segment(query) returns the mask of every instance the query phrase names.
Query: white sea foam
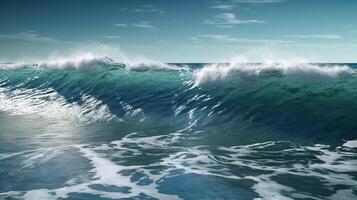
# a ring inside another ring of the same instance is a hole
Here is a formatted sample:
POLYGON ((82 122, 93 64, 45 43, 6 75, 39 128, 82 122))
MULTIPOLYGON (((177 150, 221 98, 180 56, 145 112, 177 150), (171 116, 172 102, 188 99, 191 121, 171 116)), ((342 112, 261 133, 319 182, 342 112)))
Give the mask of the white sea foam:
POLYGON ((57 69, 59 70, 64 69, 69 69, 86 70, 94 68, 105 65, 124 64, 125 69, 133 71, 160 70, 188 70, 188 67, 184 66, 177 66, 173 64, 168 64, 163 62, 157 61, 142 57, 134 57, 130 58, 120 52, 115 54, 111 53, 108 48, 103 54, 103 52, 99 53, 98 52, 94 53, 90 51, 76 51, 69 55, 63 56, 55 55, 51 55, 50 57, 43 59, 30 60, 18 61, 11 63, 0 63, 0 70, 9 70, 20 69, 26 67, 37 67, 49 69, 57 69), (120 54, 120 57, 115 55, 120 54))
POLYGON ((31 62, 21 61, 23 62, 9 63, 0 63, 0 69, 3 70, 10 70, 19 69, 27 67, 38 67, 50 69, 89 69, 99 65, 104 65, 113 63, 112 62, 112 61, 109 57, 96 56, 90 53, 84 53, 82 54, 74 55, 66 57, 51 57, 46 59, 38 60, 31 62))
MULTIPOLYGON (((88 159, 92 168, 93 178, 84 183, 79 183, 71 180, 61 188, 51 189, 40 189, 25 191, 0 193, 0 197, 22 197, 29 199, 36 197, 42 197, 50 199, 65 198, 71 193, 86 193, 114 199, 136 197, 140 194, 145 194, 155 198, 164 199, 178 199, 177 196, 160 193, 158 187, 167 179, 185 174, 193 174, 218 177, 240 181, 250 180, 255 184, 250 188, 258 194, 257 200, 280 199, 288 200, 298 198, 320 199, 308 192, 301 192, 292 187, 276 181, 275 177, 289 175, 297 177, 297 181, 312 178, 320 180, 328 188, 335 188, 336 184, 345 188, 337 191, 328 198, 335 199, 341 195, 349 199, 355 199, 353 192, 356 188, 354 177, 351 174, 356 172, 356 161, 355 153, 349 148, 339 147, 335 149, 327 145, 296 146, 287 141, 258 143, 254 144, 228 147, 199 146, 191 147, 183 147, 172 145, 185 135, 178 133, 154 136, 142 136, 138 133, 132 133, 121 139, 107 144, 97 145, 76 145, 71 147, 78 148, 83 157, 88 159), (150 155, 159 157, 153 164, 138 165, 128 165, 120 164, 128 158, 133 159, 140 153, 146 153, 150 155), (106 191, 90 188, 94 184, 106 186, 130 187, 129 193, 106 191), (146 184, 139 184, 138 180, 132 179, 132 175, 138 173, 153 181, 146 184), (307 163, 305 157, 301 158, 301 154, 312 156, 307 163), (150 154, 151 150, 161 150, 163 154, 155 153, 150 154), (170 147, 170 152, 163 152, 170 147), (156 167, 161 170, 154 172, 156 167), (283 160, 280 158, 289 158, 283 160)), ((47 160, 39 150, 36 155, 31 153, 29 158, 47 160)))
MULTIPOLYGON (((75 148, 79 150, 83 157, 89 160, 92 167, 91 173, 93 173, 92 178, 86 182, 82 182, 78 183, 72 179, 66 182, 63 187, 48 189, 43 188, 25 191, 12 191, 0 193, 0 197, 15 197, 27 200, 37 199, 38 198, 51 199, 68 198, 71 193, 81 193, 92 194, 100 197, 113 199, 130 198, 138 197, 143 194, 160 199, 167 200, 176 200, 181 199, 177 196, 160 193, 157 188, 158 187, 157 182, 164 176, 151 174, 149 170, 142 168, 144 166, 127 166, 116 163, 107 158, 106 155, 96 152, 97 148, 92 148, 86 145, 73 145, 66 148, 75 148), (131 174, 125 174, 124 170, 133 170, 139 173, 145 174, 149 178, 153 180, 153 182, 146 184, 139 184, 138 181, 133 181, 131 174), (114 187, 119 188, 123 187, 128 188, 128 192, 112 191, 106 191, 101 189, 97 189, 90 187, 94 185, 100 185, 104 187, 114 187)), ((40 162, 44 162, 54 158, 45 158, 42 151, 49 152, 52 150, 41 149, 29 155, 30 160, 26 158, 24 166, 27 167, 32 167, 32 165, 27 165, 27 163, 32 161, 33 158, 40 162)), ((99 149, 104 149, 99 147, 99 149)))
POLYGON ((70 68, 79 69, 84 69, 94 67, 97 65, 103 65, 112 63, 112 60, 105 57, 99 57, 89 53, 79 55, 70 57, 62 57, 54 58, 37 63, 40 67, 54 69, 72 69, 70 68))
POLYGON ((152 61, 144 59, 145 60, 129 61, 123 62, 124 65, 127 70, 136 71, 156 70, 186 70, 188 69, 184 67, 180 67, 172 64, 168 64, 161 62, 156 61, 152 61))
POLYGON ((356 195, 355 195, 353 190, 351 189, 339 189, 341 190, 336 190, 338 191, 329 198, 329 199, 334 200, 348 200, 355 199, 356 197, 356 195))
POLYGON ((351 148, 357 148, 357 140, 352 140, 345 142, 343 145, 343 146, 351 148))
POLYGON ((88 52, 80 53, 66 57, 52 57, 48 59, 35 63, 41 67, 55 69, 67 69, 71 68, 78 69, 89 69, 101 65, 106 65, 113 64, 117 63, 124 64, 125 69, 135 71, 158 70, 179 70, 184 68, 178 67, 174 65, 152 60, 145 58, 140 57, 131 59, 125 56, 117 59, 100 54, 95 54, 88 52))
POLYGON ((228 64, 209 64, 200 69, 195 71, 194 75, 197 85, 203 84, 208 82, 223 81, 235 75, 243 74, 248 75, 258 76, 266 72, 276 71, 286 75, 322 76, 327 77, 334 77, 342 73, 352 73, 353 71, 351 68, 345 65, 325 65, 325 66, 317 64, 301 63, 290 62, 284 61, 286 62, 280 61, 282 62, 269 62, 256 64, 244 62, 232 62, 228 64))
MULTIPOLYGON (((289 147, 290 143, 286 141, 268 142, 237 146, 228 148, 226 147, 217 147, 222 152, 218 155, 213 155, 209 149, 209 147, 201 146, 185 148, 176 147, 177 152, 171 154, 167 157, 162 159, 157 165, 170 167, 168 172, 163 171, 162 173, 169 175, 171 169, 181 169, 183 174, 192 174, 207 175, 239 180, 240 179, 249 179, 256 182, 252 188, 261 197, 256 199, 270 199, 274 198, 283 199, 294 199, 295 197, 314 198, 308 194, 299 194, 295 189, 277 182, 272 178, 279 175, 291 175, 303 177, 316 177, 329 186, 340 185, 344 185, 348 187, 355 187, 353 177, 347 174, 350 172, 356 172, 355 166, 357 165, 354 152, 332 150, 329 146, 323 145, 317 145, 305 147, 289 147), (306 163, 292 158, 296 164, 290 165, 289 160, 285 161, 270 159, 259 159, 260 153, 264 152, 263 155, 269 154, 272 156, 278 156, 289 155, 293 157, 299 158, 301 153, 310 152, 320 162, 306 163), (232 165, 234 168, 254 170, 259 173, 254 176, 246 176, 242 177, 232 171, 232 165), (265 150, 281 145, 285 145, 284 150, 265 150)), ((121 140, 112 143, 117 145, 114 147, 125 151, 129 151, 133 155, 135 154, 134 149, 141 149, 145 150, 153 148, 168 148, 173 141, 167 140, 162 140, 163 137, 167 138, 167 136, 159 136, 136 138, 136 133, 121 140), (127 149, 125 144, 138 145, 131 149, 127 149)))
POLYGON ((28 65, 24 63, 0 63, 0 70, 12 70, 26 67, 28 65))
POLYGON ((68 57, 58 57, 39 61, 32 63, 0 63, 0 70, 12 70, 19 69, 27 67, 37 67, 49 69, 66 70, 66 69, 87 70, 95 69, 97 67, 101 67, 107 65, 123 64, 126 70, 131 71, 136 71, 159 70, 178 71, 185 70, 185 71, 189 70, 188 67, 182 66, 177 66, 173 64, 167 64, 162 62, 146 60, 134 60, 136 61, 124 60, 126 61, 118 60, 118 61, 108 57, 99 57, 89 53, 85 53, 80 55, 68 57))

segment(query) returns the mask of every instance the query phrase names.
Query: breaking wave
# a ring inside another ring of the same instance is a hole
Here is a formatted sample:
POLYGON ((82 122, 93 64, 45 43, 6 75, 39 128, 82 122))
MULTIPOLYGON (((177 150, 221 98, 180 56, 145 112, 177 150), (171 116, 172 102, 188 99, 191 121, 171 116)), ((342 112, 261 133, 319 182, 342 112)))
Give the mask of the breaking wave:
POLYGON ((345 65, 323 65, 304 63, 259 63, 255 64, 247 63, 231 63, 229 64, 211 64, 206 66, 201 69, 196 71, 195 76, 197 84, 202 84, 208 82, 217 81, 221 81, 240 74, 259 76, 260 75, 273 72, 278 72, 284 75, 317 76, 335 77, 343 73, 355 73, 349 66, 345 65))
POLYGON ((180 64, 169 64, 154 62, 131 62, 121 63, 107 57, 97 57, 87 54, 79 57, 53 60, 34 64, 1 64, 0 84, 1 94, 1 111, 14 115, 36 115, 52 118, 67 118, 89 122, 113 120, 154 123, 157 119, 173 124, 176 128, 198 130, 210 128, 219 129, 236 128, 237 124, 242 128, 263 127, 284 132, 289 129, 294 134, 330 139, 336 138, 345 139, 353 139, 356 128, 354 121, 357 117, 356 93, 357 81, 354 65, 344 64, 275 63, 180 64))

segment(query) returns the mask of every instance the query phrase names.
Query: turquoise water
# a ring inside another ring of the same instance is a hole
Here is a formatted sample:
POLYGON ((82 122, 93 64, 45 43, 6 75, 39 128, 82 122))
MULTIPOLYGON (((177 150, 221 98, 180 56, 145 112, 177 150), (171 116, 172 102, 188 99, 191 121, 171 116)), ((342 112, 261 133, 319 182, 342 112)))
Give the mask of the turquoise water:
POLYGON ((0 71, 0 199, 357 199, 357 77, 354 64, 149 64, 140 64, 133 66, 113 63, 110 59, 103 58, 77 63, 27 65, 1 64, 0 71))

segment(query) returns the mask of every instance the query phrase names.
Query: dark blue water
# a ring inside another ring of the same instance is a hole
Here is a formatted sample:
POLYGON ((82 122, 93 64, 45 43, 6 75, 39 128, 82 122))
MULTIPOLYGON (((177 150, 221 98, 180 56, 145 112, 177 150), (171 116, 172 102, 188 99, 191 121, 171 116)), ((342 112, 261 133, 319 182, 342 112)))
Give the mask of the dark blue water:
POLYGON ((0 199, 352 199, 357 199, 357 77, 355 64, 246 64, 143 64, 137 65, 117 64, 106 58, 76 63, 29 65, 1 64, 0 71, 0 199))

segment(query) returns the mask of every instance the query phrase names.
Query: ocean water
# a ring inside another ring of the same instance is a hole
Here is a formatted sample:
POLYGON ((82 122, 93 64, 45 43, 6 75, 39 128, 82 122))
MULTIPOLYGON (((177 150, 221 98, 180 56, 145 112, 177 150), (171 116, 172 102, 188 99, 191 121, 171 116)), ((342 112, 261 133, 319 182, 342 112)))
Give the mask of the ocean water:
POLYGON ((0 63, 0 199, 193 199, 323 199, 350 200, 357 199, 357 72, 355 64, 263 63, 177 64, 149 63, 116 63, 108 58, 89 58, 28 64, 0 63))

